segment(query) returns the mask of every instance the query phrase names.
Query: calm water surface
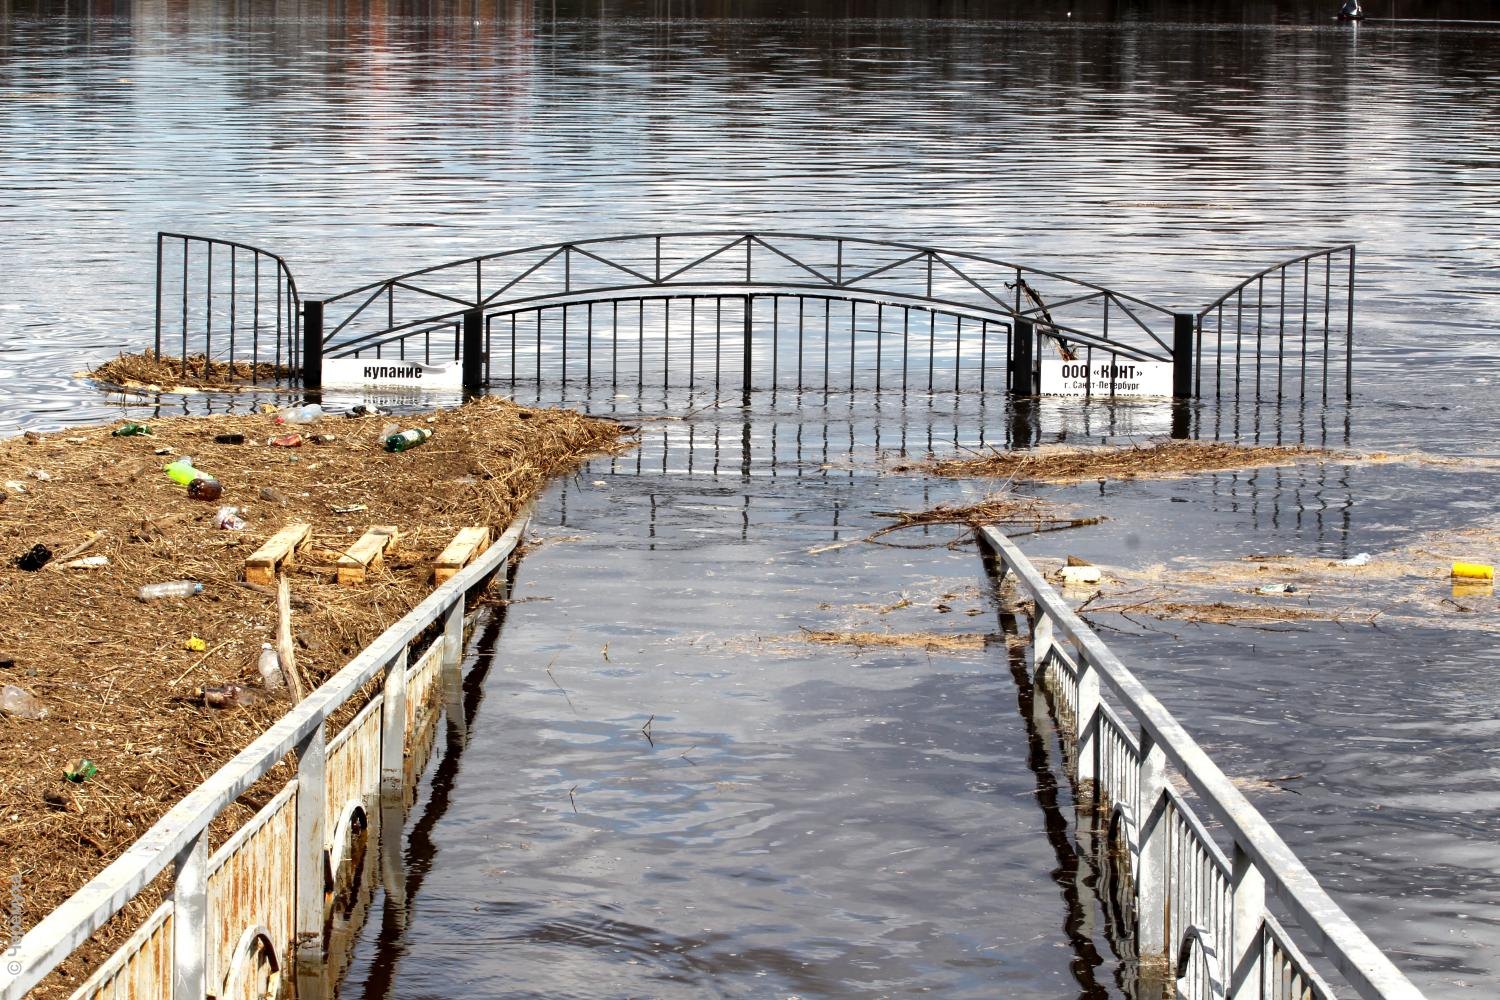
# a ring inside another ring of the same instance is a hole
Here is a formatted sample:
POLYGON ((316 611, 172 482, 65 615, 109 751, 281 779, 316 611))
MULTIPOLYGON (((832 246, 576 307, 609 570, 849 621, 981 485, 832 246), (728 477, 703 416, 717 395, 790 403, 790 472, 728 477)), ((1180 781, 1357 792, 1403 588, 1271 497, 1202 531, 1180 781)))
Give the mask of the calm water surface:
MULTIPOLYGON (((150 340, 153 233, 165 229, 238 238, 286 255, 308 296, 469 254, 588 235, 675 229, 762 227, 910 240, 1051 266, 1187 309, 1208 302, 1238 277, 1308 244, 1360 243, 1359 367, 1353 408, 1279 413, 1248 408, 1212 415, 1225 435, 1496 457, 1500 399, 1493 353, 1500 308, 1500 33, 1488 25, 1328 24, 1321 4, 1253 6, 1257 24, 1195 24, 1201 8, 1163 4, 1110 21, 1079 3, 1074 23, 1025 21, 1031 9, 878 5, 868 19, 801 7, 707 8, 497 4, 353 5, 337 18, 313 4, 92 4, 58 14, 0 1, 0 429, 58 426, 119 413, 75 371, 150 340)), ((1109 995, 1119 977, 1089 906, 1070 891, 1001 655, 854 654, 755 644, 861 618, 911 593, 910 627, 986 634, 996 629, 972 550, 814 549, 868 533, 881 511, 977 494, 981 486, 873 476, 880 456, 993 442, 1004 415, 937 398, 874 408, 784 397, 646 432, 639 463, 600 462, 549 495, 540 515, 547 543, 529 558, 520 583, 545 600, 515 606, 476 690, 475 726, 447 802, 409 858, 423 877, 403 930, 375 920, 359 947, 347 995, 945 995, 1109 995), (655 714, 656 747, 637 732, 655 714)), ((1203 628, 1110 636, 1232 775, 1301 775, 1297 793, 1255 793, 1257 803, 1355 916, 1431 994, 1492 995, 1500 978, 1500 775, 1493 764, 1499 691, 1491 630, 1316 626, 1294 634, 1203 628)), ((1493 473, 1335 466, 1061 493, 1108 510, 1111 522, 1029 547, 1139 564, 1269 549, 1344 556, 1493 516, 1493 473)), ((1043 437, 1098 441, 1160 431, 1153 412, 1100 406, 1050 408, 1043 437)), ((1490 5, 1447 4, 1436 13, 1484 18, 1490 5)))

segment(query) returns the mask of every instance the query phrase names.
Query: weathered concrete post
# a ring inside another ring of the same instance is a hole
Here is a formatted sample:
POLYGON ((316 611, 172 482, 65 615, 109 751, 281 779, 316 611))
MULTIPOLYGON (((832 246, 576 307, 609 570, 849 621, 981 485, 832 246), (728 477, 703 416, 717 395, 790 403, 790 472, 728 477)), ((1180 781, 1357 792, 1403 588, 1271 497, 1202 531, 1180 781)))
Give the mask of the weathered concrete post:
POLYGON ((480 394, 484 380, 483 375, 485 358, 484 341, 484 311, 476 308, 466 311, 463 315, 462 354, 462 388, 465 399, 472 398, 480 394))
POLYGON ((1137 917, 1137 948, 1144 968, 1164 975, 1169 957, 1166 936, 1166 845, 1168 834, 1166 761, 1164 751, 1144 727, 1139 732, 1140 762, 1138 772, 1138 868, 1134 877, 1137 917))
POLYGON ((208 923, 207 900, 208 853, 208 833, 206 829, 198 834, 176 858, 173 892, 172 931, 173 940, 172 997, 187 1000, 204 1000, 207 994, 208 923))
POLYGON ((322 1000, 326 990, 324 944, 324 900, 326 767, 327 753, 324 724, 320 723, 296 748, 298 760, 296 807, 296 867, 294 884, 295 906, 294 939, 297 994, 299 1000, 322 1000))
POLYGON ((450 741, 455 739, 461 746, 466 740, 466 719, 464 714, 461 666, 462 662, 465 607, 464 597, 461 593, 446 615, 442 640, 442 656, 441 665, 442 687, 450 741))
MULTIPOLYGON (((387 667, 383 690, 380 753, 381 768, 380 793, 382 803, 388 801, 403 802, 405 780, 404 776, 406 721, 406 677, 408 666, 408 650, 404 647, 387 667)), ((402 829, 398 826, 391 834, 399 837, 402 829)))
POLYGON ((310 399, 315 399, 320 392, 322 381, 323 353, 324 302, 320 300, 304 300, 302 306, 302 367, 301 374, 304 391, 310 399))
POLYGON ((1246 851, 1236 842, 1233 849, 1231 883, 1233 906, 1231 936, 1232 941, 1227 972, 1229 976, 1229 1000, 1251 1000, 1260 996, 1261 982, 1261 958, 1260 935, 1265 909, 1265 879, 1246 851))

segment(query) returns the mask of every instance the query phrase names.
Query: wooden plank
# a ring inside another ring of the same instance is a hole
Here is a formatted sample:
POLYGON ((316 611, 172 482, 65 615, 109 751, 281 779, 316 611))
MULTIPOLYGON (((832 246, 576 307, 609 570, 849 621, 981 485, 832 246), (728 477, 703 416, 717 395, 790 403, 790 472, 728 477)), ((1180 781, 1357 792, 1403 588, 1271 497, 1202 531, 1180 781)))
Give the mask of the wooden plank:
POLYGON ((380 568, 383 564, 384 551, 398 539, 398 529, 394 526, 371 526, 340 558, 337 567, 337 580, 340 585, 351 585, 363 582, 369 568, 380 568))
POLYGON ((488 545, 490 534, 489 527, 467 527, 461 529, 438 557, 434 566, 434 583, 442 584, 454 576, 488 545))
POLYGON ((310 536, 310 524, 294 522, 286 525, 274 534, 255 552, 246 559, 245 576, 248 582, 267 586, 274 585, 278 568, 284 564, 289 565, 293 564, 296 550, 305 544, 310 536))

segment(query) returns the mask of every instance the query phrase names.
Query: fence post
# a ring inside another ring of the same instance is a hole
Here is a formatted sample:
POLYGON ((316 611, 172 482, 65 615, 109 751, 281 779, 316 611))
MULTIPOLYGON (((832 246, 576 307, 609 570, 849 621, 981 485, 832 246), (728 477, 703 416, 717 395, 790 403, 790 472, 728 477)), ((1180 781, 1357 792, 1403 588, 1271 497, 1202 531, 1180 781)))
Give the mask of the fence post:
POLYGON ((1143 728, 1139 732, 1140 760, 1138 772, 1138 792, 1137 815, 1140 820, 1138 850, 1138 869, 1134 878, 1137 916, 1137 949, 1142 962, 1165 970, 1172 957, 1168 953, 1166 918, 1167 882, 1165 846, 1168 837, 1165 754, 1151 734, 1143 728))
POLYGON ((753 297, 746 295, 743 334, 743 354, 742 363, 743 367, 742 388, 743 392, 748 393, 752 388, 752 337, 753 297))
POLYGON ((441 666, 442 686, 450 737, 456 737, 461 744, 466 739, 466 721, 464 716, 461 668, 463 649, 463 634, 465 611, 464 594, 458 594, 444 621, 441 666))
POLYGON ((324 305, 322 300, 304 300, 302 304, 303 335, 302 340, 302 367, 301 372, 304 391, 311 396, 320 392, 322 380, 324 305))
POLYGON ((1349 249, 1349 257, 1347 287, 1347 314, 1346 337, 1346 401, 1352 401, 1352 375, 1353 353, 1352 343, 1354 331, 1354 295, 1356 248, 1351 245, 1349 249))
POLYGON ((404 758, 406 727, 406 677, 408 666, 408 650, 404 647, 387 667, 383 690, 380 753, 381 766, 380 793, 382 802, 388 801, 403 802, 404 788, 404 758))
POLYGON ((1034 380, 1034 358, 1035 328, 1031 320, 1017 317, 1014 321, 1012 372, 1012 396, 1027 397, 1037 394, 1034 380))
POLYGON ((1261 930, 1265 909, 1265 878, 1237 841, 1233 847, 1231 888, 1232 906, 1231 942, 1228 951, 1229 1000, 1251 1000, 1259 997, 1261 982, 1261 930))
POLYGON ((1100 708, 1099 677, 1098 671, 1088 660, 1082 647, 1075 644, 1072 651, 1077 667, 1077 701, 1075 717, 1076 757, 1076 771, 1079 805, 1087 804, 1090 809, 1097 805, 1098 797, 1096 784, 1097 770, 1096 756, 1099 745, 1100 708))
POLYGON ((294 938, 297 995, 300 1000, 321 1000, 325 992, 323 931, 324 912, 326 765, 327 754, 324 727, 321 722, 297 747, 298 762, 296 808, 296 866, 294 886, 295 911, 294 938))
POLYGON ((162 314, 163 298, 163 260, 164 242, 163 233, 157 233, 156 259, 154 359, 160 361, 161 355, 162 314))
POLYGON ((1197 321, 1197 315, 1177 312, 1174 316, 1173 347, 1173 397, 1177 400, 1191 399, 1193 393, 1193 352, 1197 321))
POLYGON ((208 853, 208 833, 205 828, 176 858, 172 916, 172 996, 178 1000, 204 1000, 207 994, 208 923, 207 900, 208 853))
POLYGON ((477 308, 466 311, 463 315, 462 356, 462 386, 465 399, 479 395, 483 384, 483 373, 485 357, 484 346, 484 313, 482 309, 477 308))

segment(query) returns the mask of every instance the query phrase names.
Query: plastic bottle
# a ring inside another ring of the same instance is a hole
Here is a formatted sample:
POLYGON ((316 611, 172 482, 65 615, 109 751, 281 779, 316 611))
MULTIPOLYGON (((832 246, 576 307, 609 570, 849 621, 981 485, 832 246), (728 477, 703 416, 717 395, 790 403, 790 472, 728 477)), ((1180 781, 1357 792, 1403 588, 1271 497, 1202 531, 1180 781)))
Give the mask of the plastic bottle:
POLYGON ((115 429, 111 432, 111 436, 118 437, 140 436, 153 434, 151 428, 147 425, 134 422, 128 422, 123 425, 115 429))
POLYGON ((32 720, 40 720, 47 718, 48 710, 34 695, 19 687, 7 684, 0 688, 0 713, 14 717, 32 720))
POLYGON ((219 500, 222 495, 222 485, 215 479, 205 476, 201 476, 188 484, 188 497, 195 499, 210 502, 219 500))
POLYGON ((182 456, 164 466, 164 470, 171 480, 183 486, 189 486, 194 479, 203 478, 204 474, 193 468, 191 456, 182 456))
POLYGON ((419 446, 431 438, 432 430, 424 428, 414 428, 386 437, 384 444, 385 450, 389 452, 403 452, 419 446))
POLYGON ((203 585, 198 582, 186 580, 174 581, 150 584, 141 587, 138 594, 140 600, 149 601, 166 598, 195 596, 203 592, 203 585))
POLYGON ((269 643, 263 643, 262 649, 257 662, 258 669, 262 679, 263 686, 268 690, 282 690, 285 686, 285 679, 281 670, 278 654, 269 643))
POLYGON ((246 525, 244 519, 238 516, 240 512, 240 508, 236 506, 221 506, 215 514, 215 526, 222 530, 242 530, 246 525))
POLYGON ((322 416, 324 412, 320 404, 310 403, 283 412, 277 416, 277 421, 281 423, 300 424, 310 423, 322 416))

